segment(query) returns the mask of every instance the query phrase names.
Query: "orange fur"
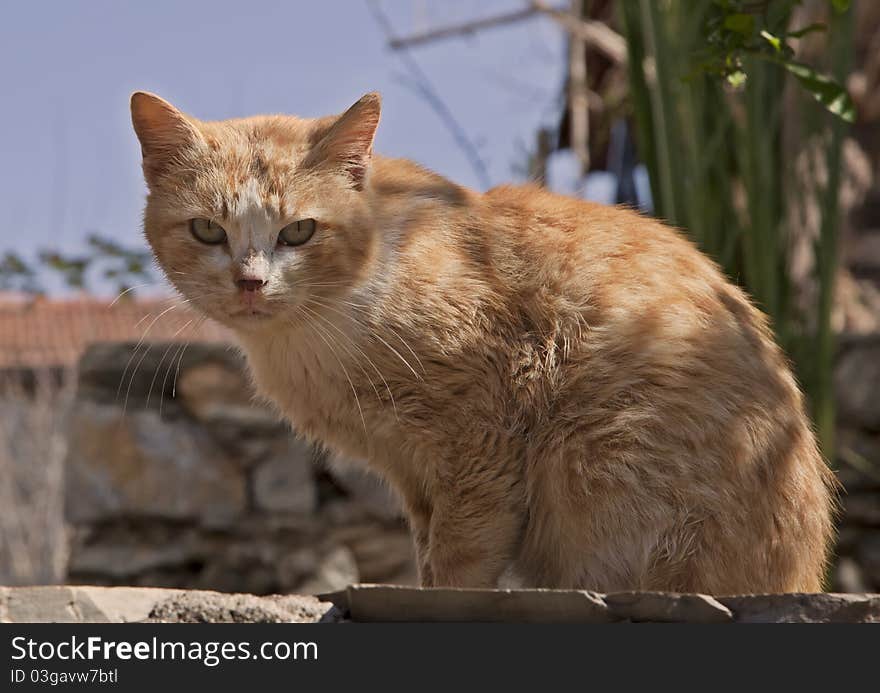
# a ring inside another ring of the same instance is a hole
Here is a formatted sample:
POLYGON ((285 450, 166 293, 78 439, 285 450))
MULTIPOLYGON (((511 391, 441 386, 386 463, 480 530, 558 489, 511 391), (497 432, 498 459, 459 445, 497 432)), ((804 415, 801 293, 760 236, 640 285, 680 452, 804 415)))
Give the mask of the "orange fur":
POLYGON ((501 187, 479 195, 408 162, 374 157, 370 150, 379 115, 379 98, 369 94, 342 116, 310 120, 276 115, 212 123, 190 118, 154 96, 137 92, 131 100, 134 124, 142 143, 149 194, 145 215, 146 235, 169 279, 195 306, 237 332, 258 389, 308 438, 366 463, 400 493, 409 515, 424 585, 493 586, 508 572, 528 586, 726 592, 819 591, 832 530, 832 478, 818 453, 798 388, 762 314, 689 241, 660 223, 627 210, 562 197, 535 187, 501 187), (302 217, 317 219, 317 231, 309 243, 292 248, 275 245, 280 228, 302 217), (210 218, 227 229, 228 245, 203 246, 186 231, 192 217, 210 218), (235 279, 245 270, 267 281, 246 311, 235 279))

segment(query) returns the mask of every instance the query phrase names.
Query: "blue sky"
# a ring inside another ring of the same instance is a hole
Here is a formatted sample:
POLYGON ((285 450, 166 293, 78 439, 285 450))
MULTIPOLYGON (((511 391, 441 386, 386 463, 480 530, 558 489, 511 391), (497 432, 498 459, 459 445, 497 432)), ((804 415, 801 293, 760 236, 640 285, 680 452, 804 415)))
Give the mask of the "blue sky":
MULTIPOLYGON (((40 246, 72 252, 81 249, 86 234, 96 231, 131 245, 141 243, 140 213, 145 193, 139 166, 139 149, 130 125, 127 96, 136 88, 154 91, 197 117, 213 119, 269 112, 288 112, 306 116, 340 112, 367 91, 378 90, 383 94, 383 118, 375 146, 382 154, 409 157, 467 186, 482 187, 467 160, 428 104, 400 79, 405 73, 363 0, 292 1, 242 0, 74 0, 5 2, 0 14, 0 82, 4 107, 0 112, 0 207, 3 211, 0 248, 30 255, 40 246)), ((564 58, 563 34, 548 19, 537 19, 415 49, 412 53, 472 139, 478 142, 494 185, 514 178, 513 165, 523 159, 521 147, 531 143, 537 125, 556 122, 564 58)), ((523 6, 515 0, 454 0, 440 3, 427 0, 385 0, 381 4, 399 35, 523 6)))

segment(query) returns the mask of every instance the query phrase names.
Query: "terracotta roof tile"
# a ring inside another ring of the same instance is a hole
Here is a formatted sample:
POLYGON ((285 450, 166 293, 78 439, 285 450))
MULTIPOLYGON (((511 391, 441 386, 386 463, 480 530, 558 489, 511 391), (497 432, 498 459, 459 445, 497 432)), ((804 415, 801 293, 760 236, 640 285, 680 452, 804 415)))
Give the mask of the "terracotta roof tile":
POLYGON ((0 369, 55 366, 67 366, 75 364, 87 345, 97 342, 116 341, 137 341, 143 337, 145 341, 233 342, 230 333, 215 322, 202 319, 176 299, 122 300, 111 306, 110 301, 89 297, 51 299, 0 292, 0 369))

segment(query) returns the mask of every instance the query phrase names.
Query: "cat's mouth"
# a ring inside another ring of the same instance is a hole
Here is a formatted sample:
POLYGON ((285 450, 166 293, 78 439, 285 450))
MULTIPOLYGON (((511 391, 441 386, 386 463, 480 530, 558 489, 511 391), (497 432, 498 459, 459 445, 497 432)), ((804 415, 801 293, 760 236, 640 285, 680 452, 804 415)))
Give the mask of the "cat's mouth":
POLYGON ((229 313, 229 318, 240 319, 265 319, 271 317, 272 315, 271 311, 260 307, 252 306, 240 308, 229 313))
POLYGON ((239 292, 239 300, 232 304, 229 308, 229 313, 230 318, 238 320, 261 320, 272 316, 273 311, 267 306, 267 302, 260 292, 251 290, 239 292))

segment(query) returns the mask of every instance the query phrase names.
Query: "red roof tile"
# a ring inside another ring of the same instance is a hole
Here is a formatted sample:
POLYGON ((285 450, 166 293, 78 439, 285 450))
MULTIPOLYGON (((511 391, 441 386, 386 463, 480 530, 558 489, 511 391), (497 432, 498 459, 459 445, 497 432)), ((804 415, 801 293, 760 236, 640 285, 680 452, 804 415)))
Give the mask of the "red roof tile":
POLYGON ((111 306, 111 301, 88 297, 64 299, 50 299, 11 293, 0 293, 0 369, 55 366, 69 366, 75 364, 88 344, 97 342, 116 341, 151 341, 232 342, 229 332, 215 322, 202 319, 178 299, 120 300, 111 306))

